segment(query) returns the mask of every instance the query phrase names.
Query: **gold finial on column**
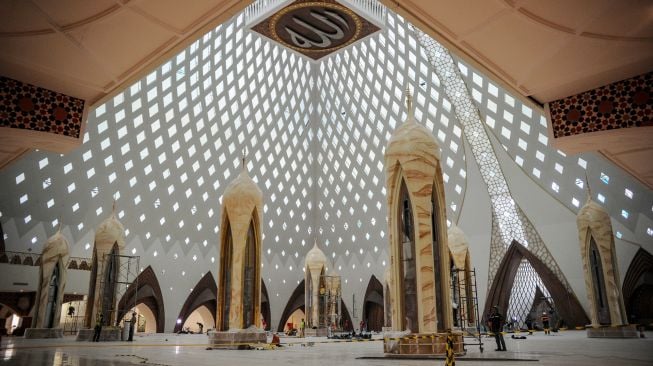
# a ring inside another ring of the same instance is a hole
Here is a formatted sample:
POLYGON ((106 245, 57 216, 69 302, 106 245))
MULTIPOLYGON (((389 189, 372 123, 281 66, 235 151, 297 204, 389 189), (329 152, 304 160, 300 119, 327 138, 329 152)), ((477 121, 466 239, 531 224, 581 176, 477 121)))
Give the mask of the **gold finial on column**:
POLYGON ((115 215, 116 207, 116 200, 114 197, 112 207, 112 215, 115 215))
POLYGON ((57 233, 60 233, 61 232, 62 224, 61 218, 58 219, 58 224, 57 233))
POLYGON ((242 169, 245 170, 246 170, 246 162, 247 148, 245 147, 242 152, 242 169))

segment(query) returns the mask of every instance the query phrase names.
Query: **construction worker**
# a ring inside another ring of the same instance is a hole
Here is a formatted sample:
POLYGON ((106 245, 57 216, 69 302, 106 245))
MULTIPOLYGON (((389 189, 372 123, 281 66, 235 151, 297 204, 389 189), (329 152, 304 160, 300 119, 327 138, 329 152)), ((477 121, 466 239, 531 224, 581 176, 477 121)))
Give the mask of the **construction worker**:
POLYGON ((530 335, 532 335, 533 327, 533 318, 532 318, 530 313, 526 316, 525 320, 525 324, 527 328, 529 336, 530 335))
POLYGON ((548 335, 550 334, 550 319, 547 312, 543 312, 541 318, 541 319, 545 334, 548 335))
POLYGON ((96 320, 96 324, 94 330, 93 342, 99 342, 100 339, 103 322, 103 314, 100 313, 96 320))
POLYGON ((506 347, 502 332, 504 318, 499 312, 497 306, 494 306, 490 315, 488 319, 488 325, 491 331, 494 335, 497 346, 497 350, 496 348, 495 351, 506 351, 506 347))

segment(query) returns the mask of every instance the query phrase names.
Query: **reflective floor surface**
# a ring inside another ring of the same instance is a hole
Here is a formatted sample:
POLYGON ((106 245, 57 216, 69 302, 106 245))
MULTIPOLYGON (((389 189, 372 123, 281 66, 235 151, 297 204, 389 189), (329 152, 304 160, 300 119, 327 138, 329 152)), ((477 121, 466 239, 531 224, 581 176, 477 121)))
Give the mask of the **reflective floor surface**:
MULTIPOLYGON (((139 365, 174 366, 226 365, 249 366, 269 366, 280 365, 307 366, 328 365, 345 366, 444 365, 444 360, 413 360, 383 359, 382 344, 379 340, 366 342, 333 342, 323 338, 281 338, 286 347, 270 350, 207 350, 208 344, 206 335, 155 334, 135 337, 135 342, 76 342, 72 336, 63 339, 27 340, 21 338, 3 337, 0 352, 0 365, 110 366, 139 365)), ((566 331, 547 336, 539 333, 522 340, 506 338, 508 352, 495 352, 494 338, 483 338, 485 352, 481 353, 478 346, 468 346, 466 357, 456 357, 456 363, 462 365, 565 365, 595 366, 606 365, 653 365, 653 332, 648 332, 645 339, 588 339, 584 331, 566 331)))

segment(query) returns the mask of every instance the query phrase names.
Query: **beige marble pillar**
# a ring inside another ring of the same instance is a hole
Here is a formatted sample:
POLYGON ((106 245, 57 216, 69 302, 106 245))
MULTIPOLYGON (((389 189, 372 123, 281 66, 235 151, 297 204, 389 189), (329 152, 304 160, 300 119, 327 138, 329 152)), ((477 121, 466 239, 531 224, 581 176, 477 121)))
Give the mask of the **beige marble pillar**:
POLYGON ((394 302, 392 297, 392 293, 391 289, 393 288, 392 273, 392 269, 391 265, 387 265, 384 274, 384 289, 383 293, 384 299, 384 327, 392 327, 392 310, 394 306, 394 302))
POLYGON ((263 196, 261 191, 247 173, 243 161, 243 169, 237 178, 228 185, 223 196, 222 218, 220 242, 220 258, 218 298, 218 302, 216 318, 218 330, 223 331, 234 329, 243 329, 253 326, 261 328, 260 305, 261 295, 261 275, 260 271, 261 255, 261 226, 263 203, 263 196))
POLYGON ((319 316, 321 310, 319 307, 319 302, 320 290, 323 285, 321 279, 326 273, 326 268, 327 260, 325 255, 318 246, 316 241, 313 248, 307 253, 305 261, 305 290, 306 328, 320 327, 319 316))
POLYGON ((86 327, 93 328, 101 313, 104 325, 115 325, 117 321, 117 305, 119 300, 116 295, 117 289, 117 281, 120 275, 120 260, 117 256, 123 253, 125 246, 125 231, 123 226, 116 217, 115 204, 111 216, 103 221, 96 230, 93 251, 92 268, 89 283, 89 290, 86 311, 86 327))
POLYGON ((453 223, 448 231, 448 244, 452 261, 455 266, 458 270, 463 270, 457 272, 458 278, 458 283, 454 286, 459 286, 460 296, 458 303, 458 309, 462 318, 467 324, 460 324, 461 328, 472 324, 474 320, 474 314, 471 284, 469 279, 471 270, 470 258, 468 241, 463 231, 453 223))
POLYGON ((404 330, 410 327, 412 332, 433 332, 444 331, 452 327, 452 311, 451 306, 449 260, 443 178, 441 173, 439 147, 433 135, 423 126, 415 121, 412 109, 412 97, 408 96, 408 119, 395 130, 388 144, 385 156, 386 183, 388 195, 388 217, 392 275, 395 280, 392 292, 392 298, 395 302, 392 311, 393 329, 404 330), (411 253, 404 253, 406 247, 404 238, 407 234, 414 243, 415 267, 417 324, 408 325, 410 313, 405 307, 409 302, 405 299, 403 257, 411 253), (404 233, 404 214, 409 208, 411 217, 410 233, 404 233), (402 203, 404 193, 409 200, 402 203))
POLYGON ((602 206, 588 198, 587 203, 581 208, 577 216, 577 223, 582 260, 590 312, 591 326, 596 328, 607 321, 600 322, 609 315, 609 325, 616 326, 628 324, 620 285, 614 239, 610 216, 602 206), (603 310, 607 305, 608 313, 600 314, 599 303, 605 300, 603 310))
POLYGON ((37 293, 37 299, 34 324, 36 328, 58 328, 60 323, 61 312, 67 275, 66 268, 69 258, 69 246, 67 241, 60 230, 47 240, 44 246, 41 256, 41 261, 39 273, 39 285, 37 293))

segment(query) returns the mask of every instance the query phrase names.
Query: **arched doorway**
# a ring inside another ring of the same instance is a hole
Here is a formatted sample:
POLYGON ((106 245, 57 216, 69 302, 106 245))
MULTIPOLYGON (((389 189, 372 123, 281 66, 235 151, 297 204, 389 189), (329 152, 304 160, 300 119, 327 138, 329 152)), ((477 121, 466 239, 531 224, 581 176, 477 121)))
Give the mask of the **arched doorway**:
POLYGON ((305 314, 305 282, 306 281, 302 280, 295 289, 291 295, 281 315, 280 322, 277 327, 277 332, 283 332, 286 327, 287 322, 296 310, 300 309, 305 314))
POLYGON ((11 333, 13 329, 13 325, 18 322, 15 310, 10 307, 0 303, 0 326, 3 326, 0 329, 0 335, 7 335, 11 333))
POLYGON ((345 303, 342 299, 341 301, 341 329, 348 331, 353 329, 354 325, 347 307, 345 303))
POLYGON ((186 331, 190 331, 196 333, 206 332, 211 324, 215 324, 215 315, 206 305, 202 305, 196 309, 188 316, 183 324, 182 329, 186 331))
POLYGON ((32 317, 29 315, 35 305, 36 297, 36 292, 0 292, 0 305, 1 305, 11 310, 6 314, 8 314, 4 321, 8 322, 8 326, 11 333, 18 336, 23 336, 25 328, 30 328, 32 325, 32 317), (11 317, 11 321, 7 320, 11 317))
POLYGON ((483 318, 486 320, 493 306, 498 306, 499 310, 502 314, 506 314, 508 307, 510 296, 519 267, 522 266, 524 261, 528 262, 537 273, 549 292, 556 307, 558 313, 568 326, 583 326, 589 323, 589 319, 582 308, 576 297, 572 292, 568 292, 563 284, 547 266, 524 246, 513 240, 511 244, 503 258, 489 292, 486 300, 483 318))
POLYGON ((363 303, 363 315, 362 319, 365 321, 368 331, 373 331, 380 332, 384 324, 384 309, 383 286, 373 274, 369 280, 363 303))
MULTIPOLYGON (((211 320, 204 316, 204 331, 215 328, 215 316, 217 309, 217 286, 214 277, 209 270, 196 285, 187 298, 177 318, 178 320, 175 325, 174 332, 179 332, 185 329, 187 320, 195 310, 203 306, 211 313, 211 320)), ((270 322, 271 315, 268 292, 264 282, 261 280, 261 314, 267 325, 268 331, 271 327, 270 322)), ((190 324, 191 329, 198 326, 194 323, 190 324)))
POLYGON ((635 255, 629 266, 624 279, 622 290, 629 323, 647 325, 650 329, 653 322, 653 292, 653 255, 644 249, 640 248, 635 255))
POLYGON ((182 331, 184 323, 198 307, 205 306, 214 317, 212 323, 204 323, 204 329, 207 330, 215 327, 215 316, 217 309, 217 286, 214 277, 210 271, 205 274, 195 286, 192 291, 188 296, 183 305, 177 318, 174 330, 175 333, 182 331))
POLYGON ((264 321, 264 330, 272 330, 271 320, 271 316, 270 303, 267 289, 264 282, 261 278, 261 315, 264 321))
POLYGON ((134 329, 134 333, 153 333, 157 332, 157 319, 155 315, 152 311, 149 306, 145 305, 143 302, 134 307, 130 309, 127 313, 127 318, 131 320, 131 313, 136 311, 136 326, 134 329))
POLYGON ((287 334, 291 334, 288 332, 294 329, 295 330, 299 330, 299 327, 301 323, 302 319, 306 319, 306 317, 304 311, 300 308, 298 308, 288 317, 284 323, 284 327, 283 331, 287 334))
POLYGON ((127 320, 131 318, 129 312, 134 306, 145 305, 152 313, 154 319, 149 322, 155 325, 156 333, 163 333, 165 328, 165 316, 163 299, 160 287, 156 275, 151 266, 147 266, 132 283, 120 300, 118 304, 118 313, 117 322, 122 321, 124 316, 127 320))

